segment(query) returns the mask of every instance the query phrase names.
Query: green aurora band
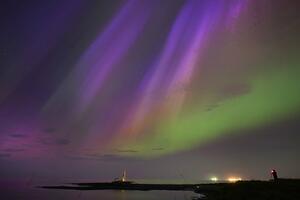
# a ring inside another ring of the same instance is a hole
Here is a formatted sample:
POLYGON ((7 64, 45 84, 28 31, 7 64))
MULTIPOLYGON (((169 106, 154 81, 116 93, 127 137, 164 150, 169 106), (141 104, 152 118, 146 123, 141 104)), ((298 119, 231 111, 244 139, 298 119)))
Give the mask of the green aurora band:
POLYGON ((297 65, 292 65, 279 68, 275 71, 260 74, 249 83, 251 90, 247 93, 226 99, 219 103, 219 105, 210 111, 205 111, 202 105, 193 109, 194 112, 184 113, 166 123, 161 124, 155 130, 155 134, 142 140, 125 145, 124 148, 137 149, 136 153, 127 155, 147 157, 159 156, 174 153, 179 151, 190 150, 202 144, 210 142, 217 138, 233 134, 241 134, 246 128, 254 128, 281 120, 291 115, 299 113, 300 107, 300 91, 299 78, 300 70, 297 65), (162 146, 166 147, 154 152, 154 149, 162 146))

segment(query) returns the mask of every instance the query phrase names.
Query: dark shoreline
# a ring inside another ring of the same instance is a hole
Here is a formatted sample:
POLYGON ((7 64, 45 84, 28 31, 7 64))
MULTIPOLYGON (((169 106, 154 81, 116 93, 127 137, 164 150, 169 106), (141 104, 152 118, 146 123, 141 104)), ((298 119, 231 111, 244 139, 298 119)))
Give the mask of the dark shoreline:
POLYGON ((53 186, 41 186, 38 188, 51 189, 74 190, 136 190, 145 191, 158 190, 181 191, 192 191, 196 193, 205 195, 207 199, 218 200, 230 200, 240 199, 245 200, 268 200, 266 199, 275 200, 300 200, 300 179, 280 179, 276 181, 239 181, 235 183, 222 183, 200 184, 143 184, 128 182, 113 182, 91 183, 72 183, 67 185, 53 186))

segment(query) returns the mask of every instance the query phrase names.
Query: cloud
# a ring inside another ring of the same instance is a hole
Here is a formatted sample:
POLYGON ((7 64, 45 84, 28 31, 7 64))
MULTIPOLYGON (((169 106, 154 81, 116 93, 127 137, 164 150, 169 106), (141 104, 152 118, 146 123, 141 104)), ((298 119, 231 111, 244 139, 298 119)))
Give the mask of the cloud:
POLYGON ((48 138, 43 138, 39 141, 43 144, 46 145, 55 145, 53 146, 60 145, 58 146, 63 145, 68 145, 70 142, 71 141, 65 138, 50 139, 48 138))
POLYGON ((223 97, 227 98, 232 97, 241 96, 246 94, 250 92, 251 90, 251 88, 249 84, 241 83, 239 84, 231 85, 224 87, 221 91, 222 98, 223 97))
POLYGON ((14 133, 15 134, 11 134, 10 136, 16 138, 21 138, 28 137, 24 134, 14 133))
POLYGON ((233 98, 245 95, 251 92, 251 88, 250 85, 243 83, 239 83, 241 84, 236 84, 223 87, 219 92, 218 90, 218 96, 219 96, 218 100, 214 103, 206 105, 204 109, 207 112, 213 111, 214 110, 220 106, 221 106, 223 101, 233 98))
POLYGON ((122 153, 135 153, 140 152, 138 150, 128 149, 118 149, 115 151, 122 153))
POLYGON ((3 149, 3 151, 8 152, 21 152, 26 150, 23 148, 6 148, 8 149, 3 149))
POLYGON ((115 154, 84 154, 82 155, 70 155, 64 156, 68 159, 75 160, 86 160, 95 161, 112 162, 129 161, 136 161, 140 160, 140 159, 129 157, 127 157, 115 154))
POLYGON ((219 108, 219 104, 210 104, 212 105, 207 105, 205 111, 211 111, 217 108, 218 106, 219 108))
POLYGON ((102 161, 102 159, 103 161, 102 156, 98 156, 84 155, 69 155, 65 156, 65 158, 73 160, 83 160, 98 161, 102 161))
POLYGON ((6 158, 11 156, 11 154, 7 153, 0 153, 0 158, 6 158))
POLYGON ((54 128, 48 128, 44 129, 44 132, 49 133, 50 133, 56 132, 56 129, 54 128))
POLYGON ((90 160, 90 158, 84 156, 76 155, 68 155, 64 157, 71 160, 90 160))
POLYGON ((124 161, 137 161, 142 160, 137 158, 132 157, 128 157, 115 154, 105 154, 98 157, 98 158, 103 161, 115 162, 124 161))
POLYGON ((65 138, 60 138, 62 139, 56 139, 55 142, 57 145, 66 145, 70 143, 70 141, 69 140, 65 138))
POLYGON ((161 151, 165 149, 161 147, 160 147, 156 148, 152 148, 153 151, 161 151))

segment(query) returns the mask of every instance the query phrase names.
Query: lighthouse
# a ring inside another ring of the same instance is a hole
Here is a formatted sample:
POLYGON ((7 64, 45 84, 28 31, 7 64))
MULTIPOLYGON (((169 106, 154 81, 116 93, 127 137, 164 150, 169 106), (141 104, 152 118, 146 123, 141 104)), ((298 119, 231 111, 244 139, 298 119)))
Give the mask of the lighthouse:
POLYGON ((121 180, 122 182, 126 182, 126 170, 124 170, 123 173, 121 180))

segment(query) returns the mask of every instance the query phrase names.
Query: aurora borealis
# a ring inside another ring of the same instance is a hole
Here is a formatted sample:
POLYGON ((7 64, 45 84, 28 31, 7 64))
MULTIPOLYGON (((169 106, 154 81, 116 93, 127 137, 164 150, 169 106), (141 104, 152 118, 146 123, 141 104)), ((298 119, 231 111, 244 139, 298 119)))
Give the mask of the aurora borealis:
MULTIPOLYGON (((72 163, 76 163, 72 173, 80 173, 77 178, 90 177, 100 169, 110 175, 125 167, 136 176, 143 174, 150 177, 161 173, 173 178, 176 170, 183 170, 187 177, 194 177, 192 167, 196 167, 199 173, 196 177, 202 180, 211 174, 241 173, 242 176, 266 178, 262 171, 275 165, 285 174, 300 176, 297 170, 300 163, 297 155, 299 151, 300 73, 299 45, 300 19, 298 1, 206 0, 166 0, 86 1, 82 0, 40 1, 4 1, 1 14, 0 85, 0 169, 4 179, 26 177, 26 173, 41 166, 54 166, 59 172, 51 172, 50 168, 42 177, 59 176, 65 172, 64 167, 72 163), (245 164, 239 162, 246 157, 249 170, 246 175, 245 164), (255 164, 257 158, 263 169, 257 169, 255 164), (178 166, 169 171, 170 166, 178 162, 178 166), (276 153, 280 158, 272 157, 276 153), (89 173, 80 172, 89 169, 89 173)), ((43 174, 43 170, 37 169, 37 174, 43 174)))

